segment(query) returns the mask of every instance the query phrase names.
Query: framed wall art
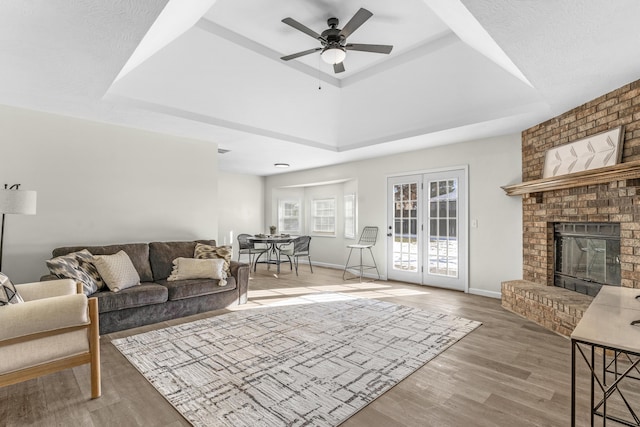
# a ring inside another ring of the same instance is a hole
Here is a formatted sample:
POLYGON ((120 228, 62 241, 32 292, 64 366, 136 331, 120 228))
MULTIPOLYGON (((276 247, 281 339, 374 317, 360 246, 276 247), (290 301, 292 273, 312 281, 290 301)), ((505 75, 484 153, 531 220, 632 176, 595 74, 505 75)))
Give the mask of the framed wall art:
POLYGON ((622 126, 550 149, 546 152, 543 173, 543 178, 559 176, 614 165, 621 162, 622 154, 622 145, 624 137, 623 126, 622 126))

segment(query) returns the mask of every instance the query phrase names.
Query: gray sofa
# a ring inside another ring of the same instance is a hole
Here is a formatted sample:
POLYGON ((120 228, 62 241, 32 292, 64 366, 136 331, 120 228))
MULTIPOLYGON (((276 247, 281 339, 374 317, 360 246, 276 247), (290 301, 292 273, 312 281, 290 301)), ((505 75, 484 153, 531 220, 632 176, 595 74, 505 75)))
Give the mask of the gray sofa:
MULTIPOLYGON (((187 242, 161 242, 120 244, 105 246, 81 246, 56 248, 52 252, 53 257, 59 256, 86 249, 94 255, 110 255, 122 250, 128 254, 141 279, 141 284, 115 293, 107 290, 99 291, 90 296, 98 298, 100 335, 208 311, 224 308, 228 306, 246 303, 249 277, 249 265, 231 261, 231 274, 225 286, 218 286, 218 280, 210 279, 199 279, 172 281, 166 280, 171 273, 174 259, 180 257, 193 257, 196 242, 215 246, 215 240, 199 240, 187 242)), ((56 277, 50 275, 42 277, 45 281, 56 277)))

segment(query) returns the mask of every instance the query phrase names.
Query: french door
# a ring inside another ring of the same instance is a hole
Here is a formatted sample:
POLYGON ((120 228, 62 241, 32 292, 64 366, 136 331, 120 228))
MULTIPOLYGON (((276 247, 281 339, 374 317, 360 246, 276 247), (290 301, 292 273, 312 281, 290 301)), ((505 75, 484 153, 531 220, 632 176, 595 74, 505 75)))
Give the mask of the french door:
POLYGON ((467 276, 467 179, 466 168, 388 178, 387 275, 389 279, 442 287, 464 291, 468 289, 467 276))

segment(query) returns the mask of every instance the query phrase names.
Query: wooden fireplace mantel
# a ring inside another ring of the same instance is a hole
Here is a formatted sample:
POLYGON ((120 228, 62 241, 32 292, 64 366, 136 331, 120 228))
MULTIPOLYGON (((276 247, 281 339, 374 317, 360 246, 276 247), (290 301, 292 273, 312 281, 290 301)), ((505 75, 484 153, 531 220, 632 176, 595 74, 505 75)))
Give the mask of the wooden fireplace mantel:
POLYGON ((614 165, 560 176, 544 178, 500 187, 505 191, 507 195, 512 196, 562 189, 572 188, 582 186, 601 184, 624 180, 640 178, 640 160, 638 160, 614 165))

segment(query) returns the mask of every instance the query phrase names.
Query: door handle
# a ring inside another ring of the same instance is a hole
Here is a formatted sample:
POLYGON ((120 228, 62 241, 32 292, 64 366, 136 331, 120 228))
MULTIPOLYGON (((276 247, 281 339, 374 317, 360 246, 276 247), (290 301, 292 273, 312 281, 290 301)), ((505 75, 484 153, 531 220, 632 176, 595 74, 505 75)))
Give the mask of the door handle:
POLYGON ((392 236, 392 233, 387 233, 387 236, 390 237, 392 236))

